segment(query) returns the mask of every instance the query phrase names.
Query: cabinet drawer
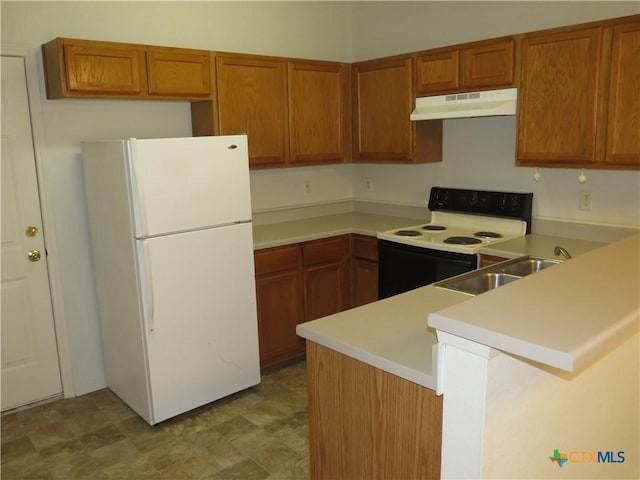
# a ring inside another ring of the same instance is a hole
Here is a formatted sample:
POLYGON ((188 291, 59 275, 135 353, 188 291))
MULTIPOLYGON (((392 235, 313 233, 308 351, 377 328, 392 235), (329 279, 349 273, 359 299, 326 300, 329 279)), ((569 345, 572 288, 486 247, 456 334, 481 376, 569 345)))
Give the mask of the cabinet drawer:
POLYGON ((371 237, 360 235, 353 235, 352 240, 352 254, 354 257, 368 260, 376 262, 378 261, 377 239, 375 237, 371 237))
POLYGON ((299 250, 297 246, 293 245, 294 246, 276 247, 258 251, 254 254, 256 276, 277 272, 298 269, 299 250))
POLYGON ((345 256, 345 237, 343 236, 303 243, 303 264, 306 266, 319 263, 328 262, 336 260, 342 260, 345 256))

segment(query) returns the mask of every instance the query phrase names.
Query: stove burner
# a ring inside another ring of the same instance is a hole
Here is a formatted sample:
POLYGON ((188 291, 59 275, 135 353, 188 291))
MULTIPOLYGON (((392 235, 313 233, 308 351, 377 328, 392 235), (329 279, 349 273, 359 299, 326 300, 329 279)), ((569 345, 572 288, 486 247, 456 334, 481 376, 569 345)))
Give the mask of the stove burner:
POLYGON ((460 236, 452 236, 454 237, 449 237, 444 240, 444 243, 450 244, 465 245, 470 245, 482 243, 482 241, 476 238, 460 236))
POLYGON ((474 236, 484 238, 494 238, 494 239, 503 237, 503 235, 499 233, 488 231, 482 231, 474 233, 474 236))
POLYGON ((423 235, 418 231, 414 230, 400 230, 395 232, 396 235, 400 236, 411 237, 415 237, 423 235))
POLYGON ((426 225, 422 227, 423 230, 432 231, 443 231, 447 229, 447 227, 439 225, 426 225))

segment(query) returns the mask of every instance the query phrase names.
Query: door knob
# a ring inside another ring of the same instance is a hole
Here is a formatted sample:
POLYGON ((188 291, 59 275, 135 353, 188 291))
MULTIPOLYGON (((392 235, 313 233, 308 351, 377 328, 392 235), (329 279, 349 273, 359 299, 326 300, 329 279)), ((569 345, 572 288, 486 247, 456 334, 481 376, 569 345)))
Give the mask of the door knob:
POLYGON ((26 229, 25 232, 26 236, 31 237, 35 237, 38 233, 38 229, 37 227, 33 225, 29 225, 26 229))
POLYGON ((41 258, 41 254, 39 250, 33 249, 35 250, 30 250, 28 253, 28 257, 30 261, 35 262, 39 261, 41 258))

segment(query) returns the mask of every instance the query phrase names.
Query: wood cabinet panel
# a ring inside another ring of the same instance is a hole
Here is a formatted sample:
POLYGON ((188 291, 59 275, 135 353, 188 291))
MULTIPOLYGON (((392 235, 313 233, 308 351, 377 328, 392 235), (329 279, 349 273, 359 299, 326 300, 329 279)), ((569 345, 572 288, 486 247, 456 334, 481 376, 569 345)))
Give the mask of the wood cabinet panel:
POLYGON ((400 56, 352 64, 353 112, 353 158, 354 162, 377 163, 415 163, 436 162, 442 160, 442 120, 411 122, 409 117, 415 103, 412 60, 411 56, 400 56))
POLYGON ((146 52, 149 94, 161 96, 165 95, 172 96, 201 96, 205 97, 211 95, 212 90, 211 73, 211 54, 207 52, 179 49, 151 49, 146 52))
POLYGON ((610 84, 608 103, 607 132, 605 160, 609 165, 640 167, 640 20, 632 23, 613 27, 610 84))
POLYGON ((297 62, 288 62, 288 73, 290 152, 290 164, 302 164, 340 163, 349 160, 350 138, 349 109, 349 70, 347 64, 318 62, 297 62))
POLYGON ((378 261, 377 238, 361 235, 354 234, 351 239, 352 243, 351 256, 351 307, 357 307, 378 300, 378 261))
POLYGON ((411 57, 402 57, 396 59, 361 63, 354 66, 355 109, 354 113, 355 131, 354 159, 358 161, 394 161, 408 163, 412 161, 412 125, 409 118, 413 105, 411 74, 411 57))
POLYGON ((311 479, 349 479, 354 480, 387 479, 440 479, 440 453, 442 437, 442 399, 433 391, 380 370, 312 342, 307 341, 307 352, 311 479))
POLYGON ((489 88, 503 88, 515 86, 515 64, 516 40, 513 36, 504 38, 494 39, 419 52, 416 56, 416 95, 439 95, 474 90, 485 90, 489 88))
POLYGON ((47 98, 82 97, 121 96, 132 98, 145 94, 146 88, 144 49, 134 45, 58 38, 44 45, 42 49, 45 66, 47 98))
POLYGON ((256 251, 254 255, 256 274, 256 289, 260 358, 261 370, 266 371, 304 356, 304 342, 295 332, 296 325, 304 320, 300 249, 298 245, 293 245, 256 251))
POLYGON ((156 98, 185 100, 211 98, 212 91, 210 53, 206 51, 76 39, 57 38, 42 47, 48 98, 82 97, 87 98, 125 98, 152 99, 156 98))
POLYGON ((599 82, 602 66, 600 56, 602 45, 602 27, 595 27, 585 29, 525 37, 522 44, 522 63, 517 136, 519 165, 572 164, 590 164, 596 161, 597 119, 597 105, 600 98, 599 82))
POLYGON ((307 242, 303 243, 303 258, 304 298, 305 320, 308 321, 342 311, 348 308, 349 289, 348 280, 348 236, 340 236, 331 238, 307 242))
POLYGON ((417 89, 418 93, 426 95, 445 91, 449 91, 453 92, 458 90, 460 85, 460 56, 458 48, 451 50, 439 51, 432 53, 425 53, 417 57, 417 72, 418 82, 417 89))
POLYGON ((287 125, 287 81, 285 64, 279 61, 262 59, 249 56, 233 55, 216 57, 218 104, 217 108, 218 118, 218 130, 221 135, 247 133, 249 141, 249 163, 251 167, 272 167, 286 164, 288 156, 287 140, 288 136, 287 125))
POLYGON ((496 264, 509 259, 506 258, 497 256, 481 254, 480 257, 480 268, 496 264))
POLYGON ((473 46, 462 49, 462 86, 470 88, 493 87, 501 87, 512 86, 514 82, 515 58, 515 40, 511 38, 506 40, 473 46))

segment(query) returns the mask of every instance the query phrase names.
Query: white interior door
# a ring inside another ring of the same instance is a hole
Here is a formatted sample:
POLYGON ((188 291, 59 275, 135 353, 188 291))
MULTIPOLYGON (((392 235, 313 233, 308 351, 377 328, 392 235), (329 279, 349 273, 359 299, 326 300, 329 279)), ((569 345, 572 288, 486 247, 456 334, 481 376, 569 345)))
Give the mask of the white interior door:
POLYGON ((3 411, 60 394, 62 390, 54 326, 40 208, 26 84, 24 58, 3 56, 1 68, 1 91, 2 111, 1 134, 1 308, 1 407, 3 411))

